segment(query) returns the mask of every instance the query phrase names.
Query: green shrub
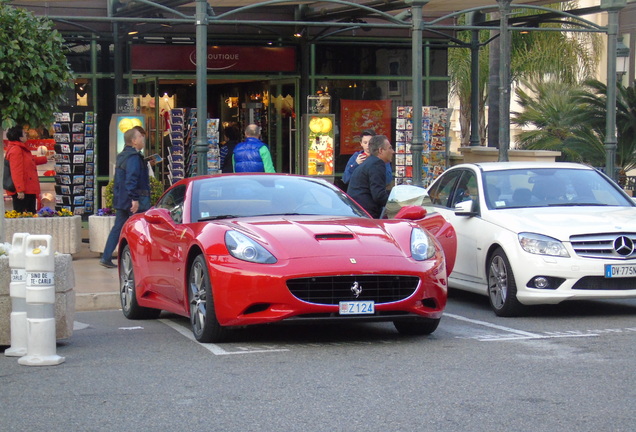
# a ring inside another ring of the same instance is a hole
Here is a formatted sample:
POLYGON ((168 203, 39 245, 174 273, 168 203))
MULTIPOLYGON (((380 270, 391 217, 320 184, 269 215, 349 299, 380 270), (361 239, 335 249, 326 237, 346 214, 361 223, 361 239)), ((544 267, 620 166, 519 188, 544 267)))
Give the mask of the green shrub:
MULTIPOLYGON (((154 177, 150 177, 151 197, 151 203, 154 205, 158 200, 164 192, 164 188, 162 183, 154 177)), ((104 207, 113 207, 113 195, 114 181, 115 180, 111 179, 104 189, 103 197, 104 207)))

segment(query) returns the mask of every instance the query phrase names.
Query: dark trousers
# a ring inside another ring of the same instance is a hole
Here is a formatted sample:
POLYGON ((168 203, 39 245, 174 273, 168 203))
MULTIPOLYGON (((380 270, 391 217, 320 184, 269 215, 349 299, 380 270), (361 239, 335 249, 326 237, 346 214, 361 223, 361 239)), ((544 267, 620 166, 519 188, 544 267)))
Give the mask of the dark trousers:
POLYGON ((124 224, 127 220, 132 214, 131 212, 126 210, 116 209, 116 217, 114 225, 110 232, 105 245, 101 260, 107 262, 112 261, 112 255, 114 251, 117 246, 120 234, 124 224))
POLYGON ((13 208, 16 212, 20 213, 27 212, 35 213, 36 209, 37 201, 36 194, 25 194, 24 199, 19 199, 17 193, 12 196, 13 208))

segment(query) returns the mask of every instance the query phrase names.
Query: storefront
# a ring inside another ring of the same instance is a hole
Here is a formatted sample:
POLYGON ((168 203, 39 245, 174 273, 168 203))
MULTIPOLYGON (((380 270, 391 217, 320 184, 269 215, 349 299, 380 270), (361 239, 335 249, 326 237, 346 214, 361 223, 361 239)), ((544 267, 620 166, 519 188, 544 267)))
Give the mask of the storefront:
MULTIPOLYGON (((388 136, 393 143, 401 136, 397 130, 398 108, 412 106, 411 45, 410 39, 394 38, 381 42, 343 37, 335 41, 280 47, 252 45, 208 46, 206 101, 208 118, 218 120, 219 130, 218 141, 223 142, 222 127, 233 122, 242 130, 248 123, 258 123, 262 128, 263 140, 269 145, 277 172, 322 176, 344 188, 340 180, 348 159, 359 148, 359 133, 368 127, 388 136), (316 132, 311 130, 309 123, 317 115, 330 119, 328 135, 316 140, 316 132)), ((99 116, 97 130, 96 194, 112 176, 112 161, 117 150, 113 142, 112 117, 118 113, 141 115, 148 134, 148 154, 159 153, 165 161, 155 168, 157 176, 168 185, 180 176, 196 175, 187 159, 188 145, 184 140, 184 158, 177 157, 176 173, 171 165, 172 109, 183 108, 183 122, 188 126, 190 114, 197 105, 195 45, 133 44, 129 46, 129 72, 126 76, 125 94, 117 96, 137 98, 131 111, 121 110, 117 103, 110 110, 104 102, 113 88, 112 80, 98 78, 99 74, 78 74, 75 97, 79 105, 98 105, 99 116)), ((447 103, 448 81, 446 68, 447 48, 437 40, 426 40, 423 49, 424 55, 423 98, 426 106, 445 107, 447 103)))
MULTIPOLYGON (((298 99, 298 80, 296 48, 292 47, 235 46, 208 46, 207 118, 219 120, 219 141, 224 142, 223 127, 235 123, 242 131, 249 123, 255 123, 262 128, 263 141, 269 144, 278 172, 297 172, 294 141, 296 104, 298 99)), ((185 130, 189 127, 190 114, 196 106, 195 65, 195 49, 194 45, 178 46, 132 45, 131 50, 131 67, 133 78, 133 93, 141 95, 140 111, 149 117, 149 132, 153 136, 154 150, 169 157, 172 122, 171 110, 175 108, 185 109, 185 130)), ((186 177, 191 173, 185 160, 186 177)), ((191 142, 184 142, 186 154, 191 142)))
MULTIPOLYGON (((359 148, 359 132, 365 128, 376 128, 394 141, 398 106, 411 105, 410 48, 407 41, 394 41, 381 46, 369 43, 352 47, 328 44, 312 46, 313 70, 305 75, 309 78, 311 91, 304 97, 302 93, 297 51, 296 47, 218 46, 208 48, 208 84, 207 89, 208 117, 218 119, 221 125, 237 122, 241 128, 250 123, 256 123, 263 127, 263 139, 270 145, 277 172, 324 175, 335 181, 341 176, 349 156, 359 148), (327 171, 313 172, 309 159, 311 131, 304 118, 316 114, 332 115, 332 167, 327 171), (383 124, 372 124, 379 119, 367 118, 367 124, 354 123, 349 113, 352 107, 359 113, 377 116, 378 107, 383 107, 383 124)), ((141 96, 140 110, 149 117, 150 133, 158 132, 158 138, 154 139, 153 150, 161 152, 170 124, 169 111, 173 108, 191 109, 196 103, 193 46, 173 46, 133 45, 131 49, 132 92, 141 96)), ((446 49, 427 46, 427 70, 431 72, 425 79, 425 99, 429 105, 445 106, 447 90, 446 65, 446 49)))

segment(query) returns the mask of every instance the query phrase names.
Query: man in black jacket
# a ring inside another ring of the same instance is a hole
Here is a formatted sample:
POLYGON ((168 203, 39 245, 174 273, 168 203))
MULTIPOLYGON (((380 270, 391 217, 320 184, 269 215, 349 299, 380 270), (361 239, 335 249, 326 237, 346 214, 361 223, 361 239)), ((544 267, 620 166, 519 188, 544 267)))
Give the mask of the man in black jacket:
POLYGON ((371 138, 369 145, 369 151, 370 155, 363 164, 358 167, 353 173, 346 192, 374 218, 379 218, 383 208, 386 204, 389 194, 386 188, 386 163, 391 161, 394 153, 393 147, 385 135, 378 135, 371 138))

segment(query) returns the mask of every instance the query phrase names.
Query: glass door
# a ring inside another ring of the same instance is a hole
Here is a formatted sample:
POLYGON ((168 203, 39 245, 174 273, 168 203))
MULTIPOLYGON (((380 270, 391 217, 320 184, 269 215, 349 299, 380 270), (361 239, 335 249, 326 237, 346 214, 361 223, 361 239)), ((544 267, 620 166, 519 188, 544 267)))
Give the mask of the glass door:
POLYGON ((297 174, 301 173, 301 154, 298 144, 298 132, 300 119, 297 115, 299 107, 298 103, 299 79, 288 79, 270 80, 268 84, 269 91, 268 104, 268 129, 269 145, 277 172, 297 174))

